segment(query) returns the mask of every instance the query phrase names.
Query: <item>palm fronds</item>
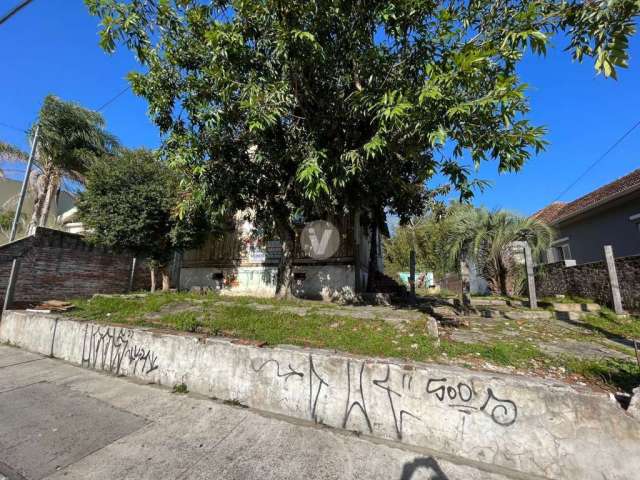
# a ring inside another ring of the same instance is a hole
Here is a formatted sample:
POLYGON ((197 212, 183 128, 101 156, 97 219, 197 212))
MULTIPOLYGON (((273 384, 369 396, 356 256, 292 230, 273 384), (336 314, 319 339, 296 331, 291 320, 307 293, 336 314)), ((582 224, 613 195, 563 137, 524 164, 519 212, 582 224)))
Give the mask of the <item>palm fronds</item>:
MULTIPOLYGON (((11 144, 1 141, 0 142, 0 161, 17 162, 24 162, 28 161, 29 155, 23 151, 19 148, 11 144)), ((0 168, 0 178, 4 178, 4 173, 0 168)))
POLYGON ((478 208, 468 205, 454 205, 448 219, 448 249, 452 262, 464 259, 474 262, 482 275, 487 281, 491 290, 503 294, 507 293, 509 280, 518 264, 518 256, 521 252, 518 242, 528 241, 535 259, 548 248, 553 238, 553 230, 548 225, 534 218, 524 217, 505 210, 490 211, 484 208, 478 208))

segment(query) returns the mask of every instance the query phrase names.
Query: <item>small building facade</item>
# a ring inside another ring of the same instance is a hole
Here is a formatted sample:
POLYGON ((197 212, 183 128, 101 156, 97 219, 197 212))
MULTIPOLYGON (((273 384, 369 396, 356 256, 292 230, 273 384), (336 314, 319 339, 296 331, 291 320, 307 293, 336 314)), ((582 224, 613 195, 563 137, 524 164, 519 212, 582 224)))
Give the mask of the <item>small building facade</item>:
POLYGON ((569 203, 555 202, 534 214, 534 217, 544 221, 556 229, 556 239, 546 254, 545 263, 565 262, 568 266, 600 261, 604 258, 603 245, 612 245, 615 257, 624 257, 640 255, 640 168, 629 174, 569 203))
MULTIPOLYGON (((280 241, 264 239, 255 235, 252 223, 238 214, 235 219, 235 226, 220 236, 211 236, 200 248, 185 252, 182 258, 179 283, 180 289, 206 288, 227 293, 260 296, 273 296, 276 292, 278 267, 282 253, 280 241)), ((292 290, 296 297, 328 300, 335 299, 350 299, 366 288, 369 273, 370 233, 368 226, 361 224, 358 214, 325 219, 334 226, 338 242, 337 249, 329 258, 316 259, 302 248, 301 236, 305 223, 295 229, 292 290)), ((379 272, 383 270, 382 243, 378 233, 377 246, 377 261, 379 272)))

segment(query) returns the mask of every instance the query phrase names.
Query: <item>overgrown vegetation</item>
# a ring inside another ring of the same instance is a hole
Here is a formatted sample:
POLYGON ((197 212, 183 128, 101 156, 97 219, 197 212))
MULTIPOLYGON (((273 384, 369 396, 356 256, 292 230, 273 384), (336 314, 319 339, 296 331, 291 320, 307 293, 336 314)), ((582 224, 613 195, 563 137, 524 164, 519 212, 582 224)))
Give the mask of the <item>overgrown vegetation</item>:
POLYGON ((413 219, 398 228, 394 236, 385 242, 385 265, 389 272, 408 271, 410 250, 415 250, 417 271, 432 271, 439 276, 449 272, 458 272, 460 260, 472 261, 494 295, 511 296, 521 294, 524 288, 523 248, 518 242, 527 241, 535 259, 551 244, 553 230, 544 223, 531 217, 526 217, 504 210, 491 211, 466 204, 454 203, 447 207, 441 206, 425 216, 413 219))
MULTIPOLYGON (((241 338, 271 345, 287 344, 315 348, 329 349, 373 357, 390 357, 418 361, 452 362, 482 368, 485 363, 506 367, 513 367, 526 372, 545 372, 553 368, 564 368, 566 372, 578 375, 588 381, 609 388, 627 389, 640 382, 640 368, 631 361, 610 359, 599 361, 579 359, 569 356, 555 356, 545 353, 532 342, 532 336, 544 338, 547 333, 544 321, 523 325, 518 335, 499 336, 499 340, 469 342, 456 341, 443 334, 439 344, 425 333, 425 320, 408 321, 399 327, 381 319, 363 319, 335 313, 336 305, 300 300, 281 300, 249 297, 203 296, 186 293, 163 293, 143 296, 117 297, 99 296, 89 300, 75 301, 77 308, 68 314, 74 317, 93 321, 171 329, 214 336, 241 338), (305 309, 305 314, 299 314, 295 309, 305 309)), ((589 324, 616 334, 635 335, 638 331, 636 324, 615 324, 605 315, 588 320, 589 324)), ((568 329, 563 336, 593 341, 607 336, 597 331, 586 331, 582 336, 568 329)))
POLYGON ((121 149, 118 153, 111 157, 94 161, 88 171, 85 191, 80 194, 78 205, 80 219, 88 230, 88 240, 115 250, 124 250, 132 252, 140 258, 147 258, 151 266, 151 290, 155 291, 155 269, 159 268, 162 275, 162 290, 169 290, 169 276, 166 267, 174 251, 196 246, 207 231, 206 215, 202 212, 196 215, 179 218, 174 209, 180 200, 179 178, 154 151, 143 149, 133 150, 121 149))

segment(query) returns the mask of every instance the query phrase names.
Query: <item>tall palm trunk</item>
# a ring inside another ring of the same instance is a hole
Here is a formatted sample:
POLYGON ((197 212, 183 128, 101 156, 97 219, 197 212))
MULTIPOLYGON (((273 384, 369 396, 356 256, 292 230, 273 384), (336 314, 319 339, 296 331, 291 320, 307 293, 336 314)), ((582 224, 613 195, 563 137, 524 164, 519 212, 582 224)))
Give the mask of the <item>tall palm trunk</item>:
POLYGON ((29 235, 35 233, 36 227, 40 225, 40 221, 44 208, 51 178, 49 174, 46 172, 39 175, 36 180, 36 186, 34 194, 34 205, 32 214, 27 233, 29 235))
POLYGON ((60 185, 60 175, 56 172, 57 173, 52 173, 47 189, 44 202, 42 209, 41 215, 39 221, 39 226, 46 226, 48 219, 52 203, 56 201, 58 192, 60 185))

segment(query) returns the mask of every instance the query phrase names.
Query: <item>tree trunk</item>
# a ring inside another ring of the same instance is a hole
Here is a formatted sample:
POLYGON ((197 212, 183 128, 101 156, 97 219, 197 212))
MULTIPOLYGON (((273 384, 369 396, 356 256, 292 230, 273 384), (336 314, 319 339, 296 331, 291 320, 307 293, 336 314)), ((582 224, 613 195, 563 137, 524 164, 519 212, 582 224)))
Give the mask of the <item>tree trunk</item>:
POLYGON ((52 203, 52 200, 57 197, 58 187, 59 189, 60 177, 56 174, 52 174, 46 190, 44 202, 38 225, 45 227, 47 224, 48 218, 52 203))
POLYGON ((50 176, 45 173, 41 173, 35 181, 36 187, 34 194, 34 205, 31 219, 28 226, 27 235, 31 235, 35 233, 36 227, 40 224, 40 220, 42 213, 50 181, 50 176))
POLYGON ((168 271, 166 267, 162 267, 160 271, 161 271, 162 283, 162 291, 167 293, 170 289, 170 276, 168 271))
POLYGON ((508 273, 506 268, 500 259, 497 264, 498 269, 499 287, 501 296, 508 296, 507 279, 507 275, 508 273))
POLYGON ((378 228, 376 223, 372 222, 370 225, 370 249, 367 282, 367 292, 373 292, 375 288, 375 278, 378 271, 378 249, 377 240, 378 228))
POLYGON ((279 228, 279 234, 282 246, 282 254, 278 268, 276 295, 279 298, 290 298, 292 295, 291 289, 292 279, 292 268, 294 252, 294 232, 292 228, 288 226, 279 228))
POLYGON ((151 285, 150 290, 152 293, 156 291, 156 268, 154 267, 150 267, 150 277, 151 285))

